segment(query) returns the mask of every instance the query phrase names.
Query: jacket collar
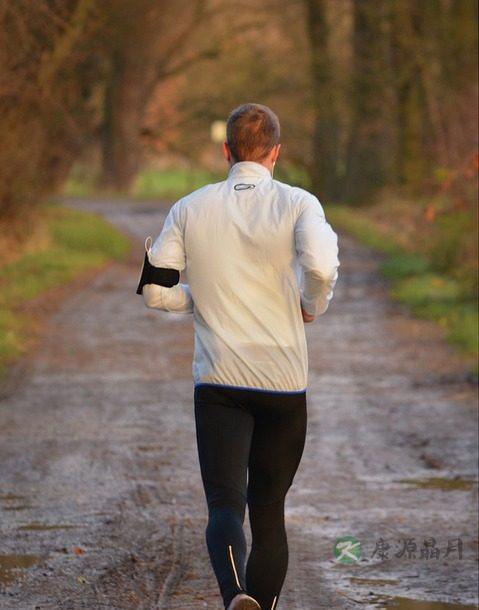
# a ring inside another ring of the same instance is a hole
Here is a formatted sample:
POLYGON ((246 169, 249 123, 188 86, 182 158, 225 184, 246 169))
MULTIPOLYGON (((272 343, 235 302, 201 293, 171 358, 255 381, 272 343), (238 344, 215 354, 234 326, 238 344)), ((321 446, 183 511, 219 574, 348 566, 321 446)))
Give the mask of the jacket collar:
POLYGON ((255 162, 249 161, 242 161, 234 164, 230 169, 228 176, 228 178, 250 177, 267 178, 265 177, 272 178, 270 171, 266 167, 261 164, 255 162))

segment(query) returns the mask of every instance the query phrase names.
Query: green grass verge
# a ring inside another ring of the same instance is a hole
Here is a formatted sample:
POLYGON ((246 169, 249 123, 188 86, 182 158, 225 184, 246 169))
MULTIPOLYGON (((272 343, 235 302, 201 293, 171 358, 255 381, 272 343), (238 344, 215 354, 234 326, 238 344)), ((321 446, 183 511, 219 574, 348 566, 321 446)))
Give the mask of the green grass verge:
POLYGON ((226 175, 226 168, 224 173, 215 173, 200 169, 194 169, 180 168, 178 169, 161 170, 155 169, 146 169, 141 172, 137 178, 132 191, 132 196, 140 198, 155 198, 176 200, 189 193, 207 184, 217 182, 225 179, 226 175))
POLYGON ((72 172, 65 185, 63 191, 66 196, 107 197, 111 196, 115 197, 123 196, 135 199, 156 199, 174 201, 195 190, 207 184, 224 180, 227 174, 227 169, 225 164, 225 171, 220 174, 197 168, 180 168, 164 170, 156 169, 145 169, 141 171, 129 193, 113 193, 99 191, 94 179, 87 174, 83 176, 78 170, 72 172))
MULTIPOLYGON (((162 170, 151 168, 142 170, 137 177, 130 193, 99 193, 95 183, 95 178, 90 174, 84 172, 78 167, 73 170, 64 187, 64 194, 70 196, 104 197, 121 195, 138 199, 160 199, 170 201, 174 201, 205 185, 226 179, 228 172, 228 168, 225 161, 224 171, 214 172, 199 168, 174 168, 162 170)), ((287 167, 278 167, 275 172, 275 179, 309 189, 310 184, 306 170, 297 167, 289 166, 287 167)))
POLYGON ((344 205, 331 204, 324 206, 328 220, 336 227, 348 233, 357 239, 363 244, 382 253, 389 254, 400 253, 401 251, 398 245, 387 236, 373 228, 369 220, 361 216, 361 210, 344 205))
POLYGON ((385 254, 384 259, 379 268, 380 273, 390 282, 390 293, 393 298, 409 306, 415 315, 438 322, 444 329, 446 338, 455 344, 466 354, 478 358, 479 330, 476 296, 465 282, 437 271, 433 261, 418 253, 406 251, 395 242, 390 233, 386 234, 373 226, 370 220, 360 215, 362 210, 342 205, 330 205, 325 207, 328 220, 335 228, 347 232, 363 244, 385 254))
POLYGON ((90 213, 56 206, 50 206, 45 209, 46 222, 50 239, 48 247, 38 251, 31 251, 16 261, 0 267, 0 377, 4 376, 7 366, 24 353, 27 342, 31 320, 19 311, 22 305, 56 287, 63 285, 82 272, 100 266, 109 260, 123 258, 128 250, 128 240, 104 220, 90 213))

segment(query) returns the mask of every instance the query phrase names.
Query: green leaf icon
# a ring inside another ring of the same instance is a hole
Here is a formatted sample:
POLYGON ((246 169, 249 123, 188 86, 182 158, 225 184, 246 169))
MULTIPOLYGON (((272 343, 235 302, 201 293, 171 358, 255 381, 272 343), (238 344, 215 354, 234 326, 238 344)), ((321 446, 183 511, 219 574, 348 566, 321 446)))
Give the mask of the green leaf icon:
POLYGON ((335 541, 334 548, 334 554, 337 560, 342 563, 352 563, 358 560, 361 555, 362 551, 361 543, 355 538, 351 536, 344 536, 335 541))

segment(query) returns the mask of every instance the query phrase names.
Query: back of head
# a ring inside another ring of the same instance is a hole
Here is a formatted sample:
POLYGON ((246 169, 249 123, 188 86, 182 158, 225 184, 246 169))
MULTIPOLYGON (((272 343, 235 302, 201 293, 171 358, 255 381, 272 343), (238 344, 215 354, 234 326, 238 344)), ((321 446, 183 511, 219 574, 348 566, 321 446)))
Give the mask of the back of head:
POLYGON ((227 142, 230 151, 236 162, 243 161, 252 161, 259 162, 265 158, 275 145, 279 143, 280 133, 280 125, 277 117, 269 107, 260 104, 252 103, 246 103, 233 110, 228 119, 226 128, 227 142))

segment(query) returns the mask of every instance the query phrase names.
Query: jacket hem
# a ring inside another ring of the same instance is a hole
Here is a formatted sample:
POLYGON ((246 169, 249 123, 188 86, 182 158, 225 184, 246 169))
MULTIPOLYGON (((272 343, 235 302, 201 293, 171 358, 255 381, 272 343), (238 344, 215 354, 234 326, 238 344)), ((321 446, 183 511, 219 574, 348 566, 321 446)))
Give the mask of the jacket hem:
POLYGON ((194 384, 194 388, 205 386, 220 387, 232 389, 245 390, 260 392, 270 393, 293 394, 301 394, 306 392, 307 388, 306 386, 304 389, 298 390, 276 390, 263 388, 244 386, 225 384, 210 382, 199 382, 194 384))

